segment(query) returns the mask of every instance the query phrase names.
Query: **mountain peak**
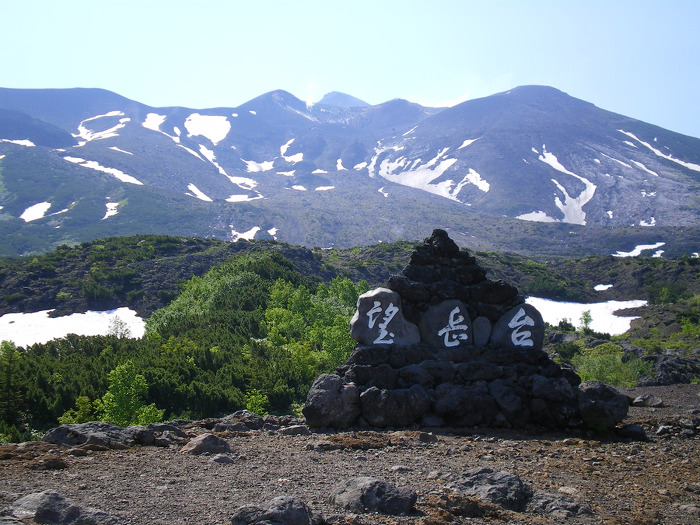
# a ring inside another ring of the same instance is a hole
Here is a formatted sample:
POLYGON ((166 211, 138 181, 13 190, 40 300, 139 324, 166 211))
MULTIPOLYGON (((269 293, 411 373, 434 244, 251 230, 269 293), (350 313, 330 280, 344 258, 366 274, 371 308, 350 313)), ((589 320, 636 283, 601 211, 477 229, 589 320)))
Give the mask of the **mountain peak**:
POLYGON ((360 99, 337 91, 327 93, 317 104, 329 105, 341 107, 365 107, 370 106, 370 104, 360 99))

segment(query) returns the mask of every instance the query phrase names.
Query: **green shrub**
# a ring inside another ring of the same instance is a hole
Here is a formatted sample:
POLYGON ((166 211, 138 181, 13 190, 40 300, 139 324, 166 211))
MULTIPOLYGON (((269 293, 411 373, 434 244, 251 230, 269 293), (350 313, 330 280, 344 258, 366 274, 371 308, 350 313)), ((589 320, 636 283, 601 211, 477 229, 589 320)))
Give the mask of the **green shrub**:
POLYGON ((634 387, 641 376, 649 371, 652 363, 641 360, 635 356, 624 359, 624 353, 621 347, 611 343, 604 343, 593 348, 584 349, 581 353, 573 356, 571 361, 582 380, 594 380, 615 386, 628 387, 634 387))
POLYGON ((266 394, 256 389, 253 389, 245 394, 246 409, 258 415, 263 416, 268 415, 269 400, 266 394))
POLYGON ((94 420, 95 416, 92 403, 89 397, 85 396, 79 396, 76 400, 75 407, 68 410, 61 416, 57 419, 61 425, 70 424, 86 423, 94 420))
POLYGON ((162 421, 164 410, 157 409, 155 404, 147 405, 143 400, 147 391, 147 384, 143 375, 137 373, 135 365, 129 360, 111 371, 108 375, 109 388, 103 397, 94 404, 101 420, 123 427, 134 425, 144 425, 162 421))

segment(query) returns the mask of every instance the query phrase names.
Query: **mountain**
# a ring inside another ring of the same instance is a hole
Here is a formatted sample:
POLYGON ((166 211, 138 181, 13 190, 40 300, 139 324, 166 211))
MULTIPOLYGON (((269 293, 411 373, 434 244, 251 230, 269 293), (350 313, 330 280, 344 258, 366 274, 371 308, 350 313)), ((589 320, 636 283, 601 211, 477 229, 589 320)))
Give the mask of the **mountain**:
POLYGON ((347 247, 426 237, 435 227, 446 229, 457 242, 472 249, 510 251, 539 256, 605 254, 632 250, 639 245, 662 247, 666 256, 689 255, 700 251, 700 140, 598 108, 550 87, 525 86, 449 108, 428 108, 398 98, 378 105, 351 105, 353 98, 336 92, 312 107, 282 89, 266 93, 235 108, 192 109, 180 107, 153 108, 101 89, 26 90, 0 88, 0 257, 44 252, 54 247, 108 236, 150 233, 237 240, 241 238, 274 239, 304 246, 347 247))
POLYGON ((350 95, 334 91, 333 92, 327 93, 317 104, 328 105, 343 107, 366 107, 371 105, 366 102, 350 95))

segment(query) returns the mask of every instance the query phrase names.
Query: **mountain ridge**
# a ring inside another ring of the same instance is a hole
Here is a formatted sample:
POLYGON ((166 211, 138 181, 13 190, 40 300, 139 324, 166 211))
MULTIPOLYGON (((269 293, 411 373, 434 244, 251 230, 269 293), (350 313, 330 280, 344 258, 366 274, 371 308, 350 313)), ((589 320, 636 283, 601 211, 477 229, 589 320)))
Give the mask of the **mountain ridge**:
MULTIPOLYGON (((428 108, 398 98, 374 106, 348 107, 320 104, 309 105, 284 90, 270 91, 234 108, 193 109, 182 107, 153 108, 100 89, 24 90, 0 88, 0 109, 18 111, 72 135, 76 143, 60 148, 18 143, 14 133, 0 139, 0 236, 6 245, 0 254, 17 255, 102 236, 153 232, 217 237, 231 241, 249 235, 311 246, 352 246, 420 237, 433 226, 448 229, 460 245, 476 242, 479 248, 524 249, 530 253, 602 253, 635 247, 611 244, 621 231, 633 229, 641 244, 667 243, 666 250, 687 255, 700 251, 696 230, 700 224, 697 196, 700 185, 700 140, 601 109, 548 86, 522 86, 495 95, 467 101, 450 108, 428 108), (568 227, 586 239, 573 248, 557 232, 568 227), (28 208, 41 204, 47 212, 29 222, 20 218, 28 208), (51 172, 50 185, 39 176, 51 172), (667 232, 681 232, 679 240, 667 232)), ((0 115, 0 131, 12 124, 0 115)))

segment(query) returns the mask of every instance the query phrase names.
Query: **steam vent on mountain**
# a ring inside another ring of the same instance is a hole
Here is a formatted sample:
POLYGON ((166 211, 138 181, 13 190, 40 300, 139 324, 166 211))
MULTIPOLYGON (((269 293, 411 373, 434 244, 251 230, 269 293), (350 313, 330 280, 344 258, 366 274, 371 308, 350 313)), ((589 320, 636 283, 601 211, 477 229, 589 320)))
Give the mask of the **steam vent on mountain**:
POLYGON ((534 425, 555 428, 612 428, 626 416, 629 399, 611 387, 597 382, 584 382, 574 373, 555 364, 543 350, 544 324, 542 317, 511 284, 487 279, 486 272, 466 250, 460 250, 444 230, 435 230, 412 254, 408 265, 401 274, 390 277, 386 288, 377 288, 359 296, 356 312, 350 324, 351 335, 358 343, 347 362, 333 373, 319 376, 310 390, 303 412, 309 426, 337 428, 359 427, 398 428, 417 425, 431 427, 524 427, 534 425))

